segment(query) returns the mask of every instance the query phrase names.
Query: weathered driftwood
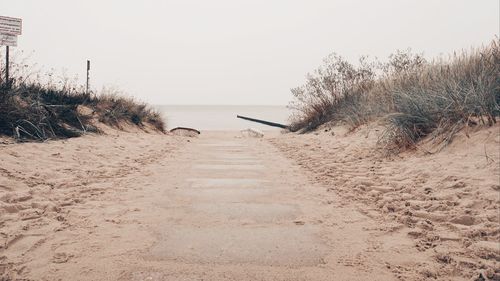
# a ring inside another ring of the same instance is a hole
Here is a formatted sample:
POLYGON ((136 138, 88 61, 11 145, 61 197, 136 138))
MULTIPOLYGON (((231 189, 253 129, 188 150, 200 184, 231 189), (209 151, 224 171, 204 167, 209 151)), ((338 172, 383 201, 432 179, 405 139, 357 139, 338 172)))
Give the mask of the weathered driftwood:
POLYGON ((201 132, 197 130, 192 128, 182 127, 177 127, 172 129, 171 128, 170 132, 174 132, 178 130, 181 130, 193 132, 199 134, 201 134, 201 132))
POLYGON ((286 129, 289 129, 289 126, 273 122, 257 119, 243 116, 237 115, 237 118, 240 118, 246 120, 263 124, 270 126, 275 127, 286 129))

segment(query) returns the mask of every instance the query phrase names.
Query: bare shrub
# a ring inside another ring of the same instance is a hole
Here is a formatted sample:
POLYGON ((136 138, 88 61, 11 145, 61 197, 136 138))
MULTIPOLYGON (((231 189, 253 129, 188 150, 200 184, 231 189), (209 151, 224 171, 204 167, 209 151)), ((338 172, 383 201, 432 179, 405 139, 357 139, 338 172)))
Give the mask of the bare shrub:
POLYGON ((304 85, 298 87, 291 90, 295 99, 289 106, 297 111, 292 118, 291 130, 305 132, 313 130, 323 123, 336 119, 342 119, 357 120, 359 117, 349 119, 347 115, 348 111, 354 112, 355 108, 346 108, 350 105, 357 106, 356 100, 360 98, 358 95, 371 88, 373 84, 375 75, 373 69, 373 65, 366 62, 363 57, 360 61, 360 65, 356 67, 338 55, 332 54, 324 60, 324 65, 316 70, 313 74, 308 74, 304 85), (345 108, 344 114, 340 114, 338 109, 345 108))

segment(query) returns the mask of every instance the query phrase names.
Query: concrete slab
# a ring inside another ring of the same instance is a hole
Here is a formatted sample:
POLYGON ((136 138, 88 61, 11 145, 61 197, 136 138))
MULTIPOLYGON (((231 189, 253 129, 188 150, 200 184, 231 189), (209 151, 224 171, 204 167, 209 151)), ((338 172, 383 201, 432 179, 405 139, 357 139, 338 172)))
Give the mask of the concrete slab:
POLYGON ((328 252, 327 247, 317 236, 319 230, 312 226, 300 226, 294 225, 290 226, 240 227, 203 227, 199 228, 178 226, 166 228, 160 241, 151 250, 152 255, 157 258, 200 264, 250 264, 298 267, 303 266, 313 266, 323 263, 323 258, 328 252))
POLYGON ((233 178, 191 178, 186 180, 191 183, 191 187, 196 188, 202 188, 223 187, 240 188, 257 187, 261 187, 267 182, 259 179, 234 178, 233 178))
POLYGON ((249 223, 271 223, 291 221, 300 214, 298 207, 294 205, 271 203, 249 203, 239 202, 235 203, 202 203, 191 206, 191 209, 195 211, 214 218, 220 218, 228 220, 234 220, 243 221, 249 223))

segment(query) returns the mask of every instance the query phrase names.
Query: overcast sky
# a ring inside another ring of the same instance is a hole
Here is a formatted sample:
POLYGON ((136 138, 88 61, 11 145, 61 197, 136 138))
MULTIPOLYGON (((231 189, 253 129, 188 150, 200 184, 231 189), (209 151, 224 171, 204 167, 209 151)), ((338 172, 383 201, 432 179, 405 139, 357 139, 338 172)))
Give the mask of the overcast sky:
POLYGON ((84 83, 86 58, 92 60, 91 85, 98 90, 104 85, 116 86, 144 101, 159 104, 287 104, 291 97, 289 89, 303 83, 305 74, 320 65, 323 58, 333 51, 353 61, 363 54, 384 58, 397 49, 411 48, 430 57, 488 43, 499 34, 499 0, 408 0, 346 1, 325 0, 280 1, 262 0, 243 1, 229 0, 170 1, 150 0, 137 1, 99 0, 72 1, 64 0, 0 0, 0 15, 23 18, 23 34, 16 49, 27 53, 34 52, 31 60, 47 69, 66 70, 69 75, 77 75, 84 83))

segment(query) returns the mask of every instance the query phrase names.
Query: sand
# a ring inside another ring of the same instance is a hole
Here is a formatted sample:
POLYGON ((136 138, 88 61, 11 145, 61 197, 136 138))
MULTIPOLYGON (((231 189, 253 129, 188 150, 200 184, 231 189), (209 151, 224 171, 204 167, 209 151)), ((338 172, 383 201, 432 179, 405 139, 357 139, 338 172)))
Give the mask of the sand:
MULTIPOLYGON (((372 124, 351 132, 341 127, 325 128, 315 133, 304 135, 291 134, 269 140, 288 157, 295 160, 309 175, 310 179, 327 186, 327 191, 341 197, 346 205, 357 206, 358 210, 379 223, 382 227, 393 224, 397 233, 405 233, 417 250, 430 259, 421 264, 415 264, 404 270, 409 272, 414 271, 442 280, 475 280, 480 274, 493 280, 500 280, 500 125, 491 128, 462 131, 450 145, 439 151, 431 140, 424 140, 417 149, 397 155, 390 155, 377 144, 383 129, 372 124)), ((408 276, 403 279, 413 279, 417 276, 408 276)), ((400 269, 395 269, 396 275, 400 269)))
POLYGON ((0 279, 51 280, 421 280, 437 278, 441 280, 470 280, 482 273, 493 278, 495 268, 499 268, 499 144, 498 127, 470 133, 470 138, 462 136, 440 153, 426 155, 419 151, 388 157, 376 148, 377 128, 363 128, 347 135, 339 128, 318 134, 298 135, 265 132, 264 138, 243 137, 239 132, 204 132, 198 137, 122 132, 112 132, 105 136, 90 135, 70 140, 15 144, 4 139, 0 147, 0 279))

